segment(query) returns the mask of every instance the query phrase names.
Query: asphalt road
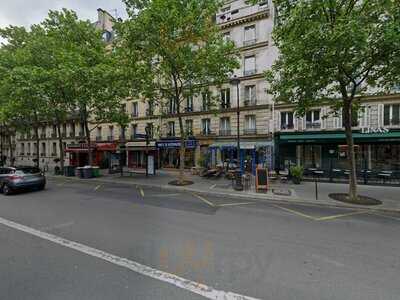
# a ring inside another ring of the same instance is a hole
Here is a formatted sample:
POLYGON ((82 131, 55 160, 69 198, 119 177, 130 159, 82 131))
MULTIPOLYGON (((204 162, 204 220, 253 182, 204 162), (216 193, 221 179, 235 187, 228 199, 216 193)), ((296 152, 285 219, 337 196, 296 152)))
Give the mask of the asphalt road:
POLYGON ((6 196, 0 195, 0 299, 199 299, 224 297, 235 300, 233 293, 260 299, 305 300, 320 299, 384 300, 400 299, 400 216, 395 214, 376 214, 361 210, 352 210, 234 200, 123 185, 99 184, 89 181, 80 182, 59 179, 50 181, 45 191, 6 196))

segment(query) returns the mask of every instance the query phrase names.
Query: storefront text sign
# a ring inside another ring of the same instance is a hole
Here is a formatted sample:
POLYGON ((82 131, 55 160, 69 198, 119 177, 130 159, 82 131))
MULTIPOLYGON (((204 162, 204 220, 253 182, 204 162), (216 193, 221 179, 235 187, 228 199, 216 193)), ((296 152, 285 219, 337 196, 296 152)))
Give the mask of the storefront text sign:
POLYGON ((390 131, 390 129, 383 127, 371 128, 373 127, 363 127, 365 128, 361 128, 361 133, 364 134, 378 133, 381 134, 389 133, 390 131))

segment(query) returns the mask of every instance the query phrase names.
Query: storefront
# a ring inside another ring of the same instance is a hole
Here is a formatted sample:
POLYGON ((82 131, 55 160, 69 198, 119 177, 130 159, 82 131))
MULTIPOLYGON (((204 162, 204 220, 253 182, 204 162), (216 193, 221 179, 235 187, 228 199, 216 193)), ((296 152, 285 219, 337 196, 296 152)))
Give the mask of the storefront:
MULTIPOLYGON (((93 164, 102 168, 110 168, 114 164, 119 163, 119 158, 116 152, 117 146, 115 143, 92 143, 90 149, 92 153, 93 160, 93 164)), ((76 143, 74 144, 68 144, 65 150, 65 152, 70 155, 66 158, 69 160, 69 165, 74 166, 80 167, 85 166, 89 164, 89 148, 87 143, 76 143)))
POLYGON ((150 141, 147 146, 146 141, 136 141, 134 142, 129 142, 126 144, 127 158, 127 164, 129 168, 134 169, 146 169, 146 154, 153 155, 156 169, 158 165, 158 150, 154 141, 150 141))
MULTIPOLYGON (((160 152, 160 166, 163 168, 179 168, 180 164, 180 153, 181 141, 176 139, 163 139, 158 141, 157 141, 156 145, 160 152)), ((190 168, 195 166, 195 152, 197 144, 197 140, 193 139, 185 140, 185 168, 190 168)))
MULTIPOLYGON (((347 146, 344 132, 341 131, 337 132, 314 132, 292 133, 282 133, 276 136, 276 163, 281 170, 295 164, 302 165, 305 169, 310 168, 316 168, 324 170, 337 169, 349 169, 348 146, 347 146)), ((371 170, 400 171, 400 130, 391 130, 383 128, 368 130, 354 131, 353 135, 355 144, 355 151, 357 170, 367 169, 371 170)))
MULTIPOLYGON (((255 173, 257 166, 261 166, 273 169, 273 153, 274 149, 273 145, 273 141, 240 141, 240 170, 255 173)), ((216 142, 209 147, 211 162, 212 165, 221 165, 226 166, 229 164, 237 164, 237 141, 222 141, 220 142, 216 142)))

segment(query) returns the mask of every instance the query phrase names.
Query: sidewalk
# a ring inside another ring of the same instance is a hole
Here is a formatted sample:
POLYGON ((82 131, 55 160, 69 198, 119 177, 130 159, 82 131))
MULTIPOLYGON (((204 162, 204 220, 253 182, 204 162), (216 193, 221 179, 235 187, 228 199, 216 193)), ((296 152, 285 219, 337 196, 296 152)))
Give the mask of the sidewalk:
MULTIPOLYGON (((178 177, 178 172, 174 171, 158 171, 156 176, 149 176, 147 179, 144 174, 126 174, 122 177, 118 174, 106 174, 99 178, 85 180, 95 181, 101 183, 115 183, 149 187, 155 187, 167 190, 184 191, 206 195, 245 200, 250 200, 282 202, 336 207, 340 207, 400 212, 400 187, 374 186, 359 186, 359 194, 375 198, 381 200, 384 204, 377 206, 363 206, 347 204, 330 199, 328 195, 332 193, 346 193, 348 188, 348 184, 328 183, 318 183, 318 200, 316 199, 315 186, 315 182, 303 182, 299 185, 277 183, 271 184, 267 193, 256 193, 254 187, 246 191, 235 191, 232 187, 232 182, 223 178, 217 179, 208 179, 186 173, 186 178, 194 182, 194 184, 181 187, 167 184, 178 177)), ((69 179, 78 180, 84 180, 74 177, 68 177, 69 179)), ((57 178, 57 176, 50 176, 50 178, 57 178)))

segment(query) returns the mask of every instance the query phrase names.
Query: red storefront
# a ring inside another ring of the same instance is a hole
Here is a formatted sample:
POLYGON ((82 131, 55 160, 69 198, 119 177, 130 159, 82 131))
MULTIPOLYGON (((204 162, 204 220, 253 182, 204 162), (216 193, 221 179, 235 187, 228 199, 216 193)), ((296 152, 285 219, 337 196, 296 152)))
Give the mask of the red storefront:
MULTIPOLYGON (((117 147, 117 143, 92 143, 90 149, 92 153, 93 157, 93 165, 108 168, 111 161, 112 155, 116 153, 117 147)), ((65 151, 65 152, 70 155, 66 157, 69 159, 69 165, 79 167, 85 166, 89 164, 89 148, 87 143, 79 143, 75 144, 68 144, 65 151)))

